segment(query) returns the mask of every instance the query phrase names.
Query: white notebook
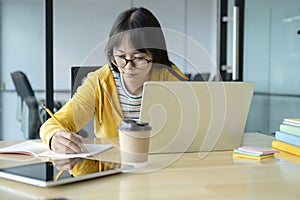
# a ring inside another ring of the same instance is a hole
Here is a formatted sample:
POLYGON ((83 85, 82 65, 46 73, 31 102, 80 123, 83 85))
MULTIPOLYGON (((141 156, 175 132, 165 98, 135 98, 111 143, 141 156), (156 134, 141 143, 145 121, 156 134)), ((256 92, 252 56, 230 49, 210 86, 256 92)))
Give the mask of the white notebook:
POLYGON ((54 151, 50 151, 45 144, 40 141, 26 141, 20 143, 2 148, 0 148, 0 154, 16 154, 29 155, 37 157, 57 158, 61 159, 66 158, 86 158, 103 152, 108 150, 113 147, 112 146, 111 144, 83 144, 85 148, 85 152, 76 154, 63 154, 55 153, 54 151))

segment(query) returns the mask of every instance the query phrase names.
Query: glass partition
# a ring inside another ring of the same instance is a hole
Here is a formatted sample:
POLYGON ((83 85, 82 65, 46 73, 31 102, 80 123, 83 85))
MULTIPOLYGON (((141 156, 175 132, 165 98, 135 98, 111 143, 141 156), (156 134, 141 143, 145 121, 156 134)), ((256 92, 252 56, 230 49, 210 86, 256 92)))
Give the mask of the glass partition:
POLYGON ((300 70, 299 66, 300 60, 300 1, 298 0, 288 0, 284 1, 278 0, 246 0, 245 9, 245 32, 244 73, 244 81, 255 81, 256 87, 247 125, 247 129, 251 131, 259 131, 269 133, 277 131, 281 122, 285 118, 300 118, 300 80, 298 77, 300 70))
POLYGON ((37 103, 45 98, 45 60, 45 5, 44 0, 0 0, 0 18, 1 22, 0 43, 0 60, 1 100, 0 104, 1 108, 0 116, 1 122, 0 139, 2 140, 35 138, 37 133, 40 119, 38 113, 37 103), (32 97, 31 88, 35 97, 30 98, 20 97, 23 95, 28 95, 32 97), (19 72, 15 74, 16 79, 14 83, 11 74, 13 72, 19 72), (22 88, 17 92, 17 84, 22 88), (34 110, 31 109, 33 104, 34 110))

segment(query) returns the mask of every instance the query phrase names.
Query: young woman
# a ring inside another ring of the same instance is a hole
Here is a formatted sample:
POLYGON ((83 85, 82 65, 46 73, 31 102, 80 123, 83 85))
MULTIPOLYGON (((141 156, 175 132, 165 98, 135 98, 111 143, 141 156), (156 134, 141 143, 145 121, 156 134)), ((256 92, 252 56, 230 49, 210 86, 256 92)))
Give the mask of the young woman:
POLYGON ((148 10, 144 8, 130 8, 119 15, 113 25, 105 51, 110 63, 89 74, 83 85, 79 87, 77 91, 74 95, 55 115, 56 119, 60 122, 61 126, 52 118, 48 119, 42 126, 40 130, 40 135, 43 141, 54 151, 60 153, 80 153, 81 139, 77 133, 91 118, 95 117, 94 128, 96 137, 103 135, 107 137, 118 137, 118 127, 122 119, 127 118, 134 119, 138 119, 144 81, 179 81, 187 79, 183 73, 169 60, 166 47, 164 36, 159 23, 155 16, 148 10))

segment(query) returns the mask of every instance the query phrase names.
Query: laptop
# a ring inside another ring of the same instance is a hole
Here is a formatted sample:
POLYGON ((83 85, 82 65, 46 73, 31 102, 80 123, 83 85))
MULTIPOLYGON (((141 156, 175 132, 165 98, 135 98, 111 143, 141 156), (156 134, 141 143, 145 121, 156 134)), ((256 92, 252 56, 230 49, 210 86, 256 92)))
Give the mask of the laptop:
POLYGON ((171 153, 194 152, 202 152, 231 150, 240 146, 242 140, 255 85, 253 82, 192 82, 188 81, 184 82, 166 81, 168 82, 146 82, 144 86, 140 117, 141 121, 150 123, 152 128, 149 149, 150 153, 171 153))
MULTIPOLYGON (((117 163, 107 162, 102 162, 102 165, 105 170, 97 172, 88 173, 82 174, 78 176, 72 176, 66 169, 60 177, 59 170, 52 164, 54 163, 47 161, 49 162, 41 162, 10 167, 2 168, 0 170, 0 177, 11 180, 24 183, 41 187, 50 187, 62 185, 81 181, 96 178, 102 177, 110 175, 117 174, 121 173, 127 166, 124 167, 117 163)), ((99 161, 93 160, 93 164, 99 165, 99 161)), ((86 167, 91 167, 90 165, 86 167)))

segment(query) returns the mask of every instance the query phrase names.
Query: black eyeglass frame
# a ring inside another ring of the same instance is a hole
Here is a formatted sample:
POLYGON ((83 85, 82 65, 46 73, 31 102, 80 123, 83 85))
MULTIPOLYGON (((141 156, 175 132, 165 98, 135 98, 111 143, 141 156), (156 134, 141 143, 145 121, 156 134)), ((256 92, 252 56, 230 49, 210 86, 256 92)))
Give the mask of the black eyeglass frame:
POLYGON ((127 65, 130 61, 131 63, 134 68, 142 70, 147 68, 150 62, 152 62, 151 58, 150 60, 145 58, 140 58, 128 59, 124 57, 116 55, 111 55, 110 58, 110 62, 116 66, 120 68, 125 68, 126 64, 127 65), (136 67, 133 61, 137 59, 142 59, 146 61, 147 62, 147 66, 146 64, 144 68, 142 68, 136 67), (125 60, 125 62, 124 66, 119 66, 116 61, 115 58, 116 57, 117 57, 121 59, 125 60))

